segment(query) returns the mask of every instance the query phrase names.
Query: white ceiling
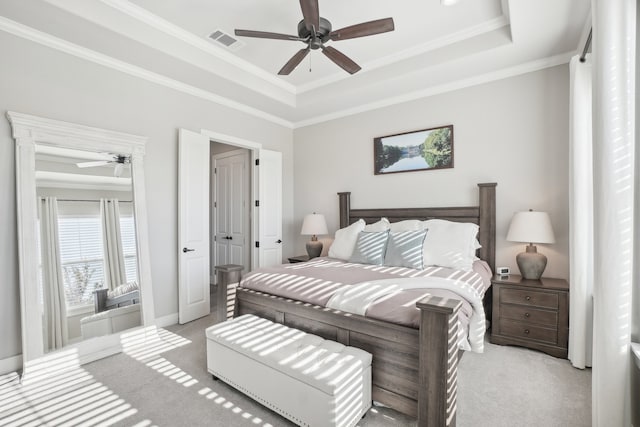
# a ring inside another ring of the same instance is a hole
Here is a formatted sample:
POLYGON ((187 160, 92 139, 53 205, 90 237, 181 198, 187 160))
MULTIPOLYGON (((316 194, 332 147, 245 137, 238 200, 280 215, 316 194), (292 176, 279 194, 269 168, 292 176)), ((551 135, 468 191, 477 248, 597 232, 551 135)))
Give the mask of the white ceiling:
POLYGON ((231 33, 237 28, 297 35, 297 23, 302 19, 299 2, 291 0, 31 0, 0 3, 0 29, 91 60, 286 126, 297 127, 480 83, 565 63, 582 48, 589 28, 590 0, 461 0, 453 6, 442 6, 439 0, 349 0, 319 0, 320 15, 330 20, 334 29, 380 18, 393 17, 396 31, 357 39, 327 43, 343 52, 363 68, 351 76, 315 50, 288 76, 278 76, 277 71, 305 44, 293 41, 241 38, 241 48, 230 50, 207 38, 215 29, 231 33))

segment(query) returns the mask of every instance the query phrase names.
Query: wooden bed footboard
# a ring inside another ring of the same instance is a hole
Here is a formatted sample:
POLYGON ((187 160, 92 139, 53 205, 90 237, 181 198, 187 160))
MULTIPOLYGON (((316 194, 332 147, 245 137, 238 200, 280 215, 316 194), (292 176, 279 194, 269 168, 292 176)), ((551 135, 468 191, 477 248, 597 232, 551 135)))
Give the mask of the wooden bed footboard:
POLYGON ((428 296, 416 304, 421 311, 420 330, 287 299, 242 288, 237 288, 235 315, 252 314, 344 344, 360 348, 372 354, 372 399, 411 416, 417 417, 419 426, 455 426, 458 350, 458 312, 462 304, 460 301, 428 296))
MULTIPOLYGON (((236 293, 234 315, 251 313, 332 340, 363 349, 373 354, 372 371, 372 395, 374 400, 417 418, 419 426, 455 426, 457 403, 457 368, 460 355, 458 348, 458 314, 462 303, 458 300, 428 296, 415 304, 421 312, 419 329, 407 327, 258 292, 240 287, 234 289, 236 293)), ((495 218, 496 200, 495 183, 478 184, 479 201, 478 206, 443 208, 371 209, 350 209, 350 192, 339 193, 340 207, 340 228, 344 227, 361 218, 368 222, 376 222, 383 216, 393 222, 405 219, 430 219, 435 218, 479 224, 478 240, 482 246, 477 255, 495 269, 495 218)), ((491 319, 490 306, 486 302, 491 299, 490 288, 485 297, 486 318, 491 319)), ((218 310, 227 310, 227 300, 218 301, 218 310)))

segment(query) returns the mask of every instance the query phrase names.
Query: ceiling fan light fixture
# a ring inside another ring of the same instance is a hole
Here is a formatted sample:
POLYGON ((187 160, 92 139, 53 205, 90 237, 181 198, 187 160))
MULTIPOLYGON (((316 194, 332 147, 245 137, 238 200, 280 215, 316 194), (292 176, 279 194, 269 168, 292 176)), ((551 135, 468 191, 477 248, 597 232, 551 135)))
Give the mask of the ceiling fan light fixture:
POLYGON ((298 25, 298 32, 297 36, 262 31, 235 29, 235 36, 282 40, 299 41, 307 44, 307 48, 299 50, 279 71, 278 75, 289 75, 308 54, 310 50, 321 50, 325 56, 348 73, 353 74, 359 71, 361 67, 343 53, 330 46, 325 46, 325 42, 345 40, 369 36, 395 30, 393 19, 387 18, 356 24, 333 31, 330 21, 319 16, 318 0, 299 0, 303 18, 298 25))

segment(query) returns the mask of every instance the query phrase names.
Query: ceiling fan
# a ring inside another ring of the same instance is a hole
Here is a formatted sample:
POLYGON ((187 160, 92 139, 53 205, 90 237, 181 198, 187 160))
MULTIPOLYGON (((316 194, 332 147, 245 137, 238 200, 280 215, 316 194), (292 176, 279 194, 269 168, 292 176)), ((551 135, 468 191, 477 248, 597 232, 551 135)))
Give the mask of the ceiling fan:
POLYGON ((282 75, 289 75, 312 50, 321 49, 324 55, 347 72, 353 74, 359 71, 361 67, 341 52, 331 46, 324 46, 327 41, 339 41, 378 34, 395 30, 393 18, 386 18, 357 24, 333 31, 331 23, 326 19, 319 16, 318 0, 299 0, 303 16, 303 20, 298 23, 298 36, 269 32, 235 29, 235 36, 297 41, 306 43, 307 47, 297 52, 282 68, 277 74, 282 75))
POLYGON ((76 163, 76 166, 80 168, 86 168, 95 167, 113 164, 115 165, 114 170, 114 176, 119 177, 122 173, 125 165, 130 165, 130 156, 111 154, 106 154, 106 156, 112 158, 109 160, 103 160, 83 162, 76 163))

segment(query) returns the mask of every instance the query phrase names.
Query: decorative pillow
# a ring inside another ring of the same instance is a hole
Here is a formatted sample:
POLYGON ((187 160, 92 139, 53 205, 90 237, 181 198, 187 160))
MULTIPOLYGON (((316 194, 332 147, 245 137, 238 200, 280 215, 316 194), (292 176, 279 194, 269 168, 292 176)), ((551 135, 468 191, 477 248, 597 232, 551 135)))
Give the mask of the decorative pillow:
POLYGON ((377 232, 389 230, 390 226, 390 224, 387 218, 383 217, 378 222, 366 225, 364 229, 364 231, 369 232, 377 232))
POLYGON ((423 258, 423 246, 427 230, 413 231, 391 232, 389 237, 384 262, 385 265, 390 266, 405 267, 417 269, 424 269, 423 258))
POLYGON ((462 223, 436 219, 432 219, 423 222, 428 230, 428 234, 425 239, 423 247, 423 261, 425 266, 434 265, 468 271, 472 270, 472 265, 475 258, 476 244, 476 237, 478 230, 478 225, 471 223, 462 223))
POLYGON ((397 222, 391 223, 390 228, 390 232, 412 231, 416 231, 423 230, 426 228, 423 221, 417 220, 405 220, 397 222))
POLYGON ((347 227, 340 229, 336 231, 334 240, 329 249, 328 254, 329 257, 345 260, 349 260, 352 254, 359 234, 365 227, 365 221, 361 219, 347 227))
POLYGON ((371 232, 363 231, 358 234, 357 241, 352 255, 349 261, 355 263, 379 265, 383 264, 385 251, 389 234, 389 231, 371 232))
POLYGON ((111 291, 106 292, 109 298, 114 298, 139 289, 137 281, 132 281, 125 284, 120 285, 111 291))

